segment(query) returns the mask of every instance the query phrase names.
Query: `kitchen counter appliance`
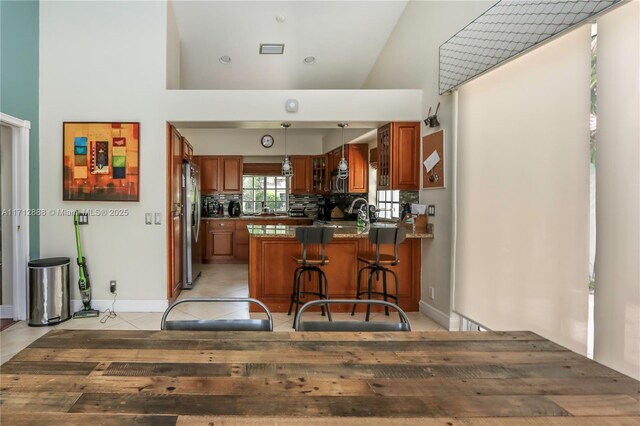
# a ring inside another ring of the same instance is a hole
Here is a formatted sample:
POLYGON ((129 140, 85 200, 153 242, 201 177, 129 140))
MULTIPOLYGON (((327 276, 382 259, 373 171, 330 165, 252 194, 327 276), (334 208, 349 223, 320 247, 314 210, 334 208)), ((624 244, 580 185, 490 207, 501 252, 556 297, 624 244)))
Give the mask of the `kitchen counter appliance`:
POLYGON ((241 207, 240 202, 239 202, 235 200, 230 200, 228 206, 228 213, 230 217, 239 217, 241 214, 241 207))

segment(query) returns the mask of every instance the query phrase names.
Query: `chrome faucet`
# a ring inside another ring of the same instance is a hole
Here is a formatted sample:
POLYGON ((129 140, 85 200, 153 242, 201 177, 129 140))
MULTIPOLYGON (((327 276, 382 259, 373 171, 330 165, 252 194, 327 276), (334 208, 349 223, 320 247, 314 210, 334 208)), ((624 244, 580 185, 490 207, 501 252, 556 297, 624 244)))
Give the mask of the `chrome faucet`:
MULTIPOLYGON (((365 224, 369 224, 370 223, 369 216, 369 204, 368 202, 365 198, 359 197, 355 199, 354 199, 351 204, 349 208, 347 209, 347 213, 351 214, 353 213, 353 209, 356 203, 356 202, 360 201, 364 202, 364 208, 365 206, 364 214, 364 218, 365 224)), ((362 210, 362 206, 361 209, 359 210, 362 210)))

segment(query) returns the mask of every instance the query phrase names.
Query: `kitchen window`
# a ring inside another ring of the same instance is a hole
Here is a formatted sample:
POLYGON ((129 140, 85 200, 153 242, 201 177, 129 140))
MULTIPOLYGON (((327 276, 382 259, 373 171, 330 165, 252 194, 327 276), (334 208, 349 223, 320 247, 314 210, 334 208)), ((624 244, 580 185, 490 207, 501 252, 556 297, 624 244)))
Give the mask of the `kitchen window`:
POLYGON ((399 190, 378 190, 377 193, 377 199, 378 217, 381 218, 393 219, 394 218, 399 218, 400 214, 400 209, 399 190))
POLYGON ((242 210, 244 214, 259 213, 262 211, 262 203, 265 202, 267 207, 271 208, 271 212, 286 212, 288 201, 287 197, 288 191, 288 179, 281 176, 264 176, 244 175, 242 189, 242 210))

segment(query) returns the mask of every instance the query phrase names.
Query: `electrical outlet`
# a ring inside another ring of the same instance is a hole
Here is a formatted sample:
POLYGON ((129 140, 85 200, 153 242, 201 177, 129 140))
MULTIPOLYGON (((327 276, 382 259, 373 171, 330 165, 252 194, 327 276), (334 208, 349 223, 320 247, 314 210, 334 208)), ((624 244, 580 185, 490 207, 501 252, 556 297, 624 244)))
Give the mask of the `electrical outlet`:
POLYGON ((113 294, 116 292, 116 280, 111 280, 110 283, 110 293, 113 294))
POLYGON ((429 287, 429 298, 432 300, 436 299, 435 298, 435 288, 433 287, 429 287))
POLYGON ((435 216, 435 205, 428 205, 427 210, 428 216, 435 216))
POLYGON ((81 225, 88 225, 88 213, 78 213, 78 224, 81 225))
POLYGON ((148 225, 152 225, 152 213, 145 213, 145 224, 148 225))
POLYGON ((161 213, 157 212, 155 213, 154 214, 154 221, 156 225, 160 225, 161 223, 161 213))

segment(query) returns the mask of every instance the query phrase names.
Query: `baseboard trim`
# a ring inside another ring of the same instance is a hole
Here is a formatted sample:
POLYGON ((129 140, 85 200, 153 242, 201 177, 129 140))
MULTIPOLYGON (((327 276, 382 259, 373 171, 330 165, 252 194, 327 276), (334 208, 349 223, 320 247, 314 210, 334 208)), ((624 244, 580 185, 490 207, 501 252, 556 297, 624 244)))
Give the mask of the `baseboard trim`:
MULTIPOLYGON (((154 300, 116 300, 114 305, 112 299, 98 300, 91 300, 91 308, 102 311, 112 308, 112 304, 116 312, 164 312, 168 306, 168 302, 166 299, 154 300)), ((82 300, 72 299, 71 303, 72 313, 82 309, 82 300)))
POLYGON ((0 305, 0 318, 3 319, 13 319, 13 306, 11 305, 0 305))
POLYGON ((419 304, 419 308, 420 312, 427 316, 440 325, 450 331, 459 331, 459 316, 455 314, 448 315, 436 308, 428 304, 424 301, 420 300, 419 304))

